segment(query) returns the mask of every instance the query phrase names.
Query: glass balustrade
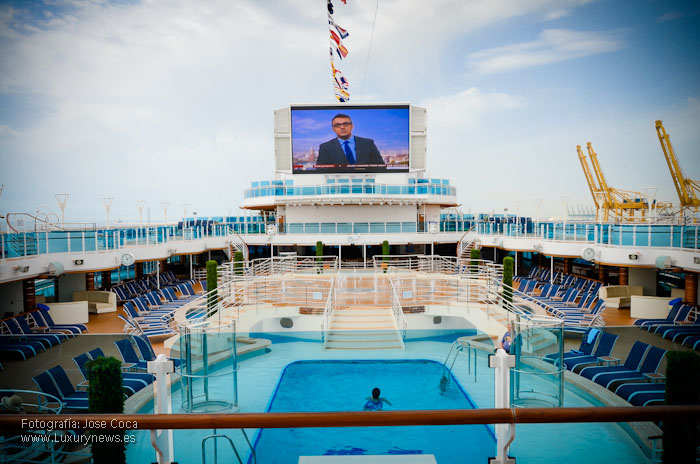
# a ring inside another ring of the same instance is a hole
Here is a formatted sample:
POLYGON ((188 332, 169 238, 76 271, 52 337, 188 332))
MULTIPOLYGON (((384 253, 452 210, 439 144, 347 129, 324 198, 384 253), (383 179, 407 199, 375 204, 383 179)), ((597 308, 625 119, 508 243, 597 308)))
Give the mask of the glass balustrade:
MULTIPOLYGON (((0 258, 4 259, 51 253, 99 252, 135 246, 153 246, 171 242, 197 240, 209 237, 225 237, 233 233, 244 235, 265 234, 267 225, 275 224, 273 218, 264 223, 262 218, 244 218, 225 218, 228 223, 218 224, 207 222, 203 225, 184 228, 180 225, 133 227, 74 231, 62 230, 0 234, 0 258)), ((529 220, 517 221, 512 222, 477 222, 475 232, 480 235, 494 235, 512 237, 536 237, 544 240, 589 243, 613 246, 638 247, 661 247, 700 250, 700 225, 642 224, 613 224, 546 222, 535 223, 529 220)), ((286 223, 278 234, 380 234, 425 233, 428 229, 418 222, 306 222, 286 223)), ((466 232, 475 224, 473 220, 457 215, 443 215, 438 230, 443 233, 466 232)))

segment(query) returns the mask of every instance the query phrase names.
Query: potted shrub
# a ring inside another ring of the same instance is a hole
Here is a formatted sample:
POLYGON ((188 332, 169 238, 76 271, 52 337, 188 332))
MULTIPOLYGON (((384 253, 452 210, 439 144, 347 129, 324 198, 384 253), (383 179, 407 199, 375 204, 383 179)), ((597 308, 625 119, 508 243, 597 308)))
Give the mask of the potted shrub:
MULTIPOLYGON (((687 351, 670 351, 667 353, 666 388, 665 405, 695 405, 700 404, 700 357, 693 352, 687 351)), ((663 422, 663 464, 695 462, 697 457, 696 452, 698 445, 698 420, 693 421, 683 420, 669 420, 663 422)))
POLYGON ((478 269, 478 260, 480 260, 480 249, 471 249, 470 252, 470 260, 471 258, 470 265, 471 271, 472 273, 476 273, 478 269))
MULTIPOLYGON (((124 410, 124 395, 120 361, 112 357, 101 357, 87 363, 89 385, 88 390, 89 412, 97 414, 122 414, 124 410)), ((107 435, 114 435, 111 440, 107 439, 103 441, 97 440, 92 444, 92 457, 94 463, 122 464, 126 462, 126 458, 124 438, 124 430, 116 430, 100 429, 89 432, 94 434, 107 435)))
POLYGON ((388 241, 384 240, 382 243, 382 256, 383 254, 382 263, 382 267, 385 273, 387 272, 388 264, 388 260, 389 260, 388 256, 390 253, 390 246, 388 241))
POLYGON ((242 275, 243 273, 243 265, 244 257, 242 252, 237 250, 234 254, 234 274, 237 275, 242 275))
POLYGON ((503 288, 503 299, 508 302, 512 302, 512 288, 513 280, 514 258, 509 256, 504 258, 503 263, 503 279, 502 281, 504 285, 503 288))
POLYGON ((206 261, 207 285, 207 307, 209 314, 213 311, 216 306, 218 293, 214 291, 218 288, 218 265, 217 261, 213 260, 206 261))
POLYGON ((319 274, 323 272, 323 261, 322 257, 324 254, 324 245, 322 241, 317 241, 316 244, 316 253, 317 259, 316 257, 317 265, 317 273, 320 273, 319 274))

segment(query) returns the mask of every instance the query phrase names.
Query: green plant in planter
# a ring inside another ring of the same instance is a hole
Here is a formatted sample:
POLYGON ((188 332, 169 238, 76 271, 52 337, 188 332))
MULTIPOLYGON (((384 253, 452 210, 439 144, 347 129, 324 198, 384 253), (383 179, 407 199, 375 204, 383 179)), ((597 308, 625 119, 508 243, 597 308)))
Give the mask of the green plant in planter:
POLYGON ((207 307, 210 313, 216 306, 218 293, 214 291, 218 288, 218 265, 217 261, 213 260, 206 261, 207 285, 207 307))
MULTIPOLYGON (((665 404, 670 405, 695 405, 700 404, 700 356, 691 351, 671 351, 667 352, 666 387, 665 404)), ((696 462, 696 452, 698 445, 698 420, 668 420, 663 421, 663 464, 692 463, 696 462)))
POLYGON ((316 244, 316 253, 317 259, 316 257, 317 265, 317 273, 320 273, 319 274, 323 272, 323 260, 322 256, 324 255, 324 245, 322 241, 317 241, 316 244))
POLYGON ((503 296, 504 301, 512 302, 512 289, 513 279, 514 261, 513 257, 508 256, 504 258, 503 263, 503 296))
POLYGON ((244 257, 242 252, 237 250, 234 254, 234 274, 238 275, 242 275, 243 273, 243 265, 244 257))
POLYGON ((389 259, 388 255, 390 254, 390 246, 388 241, 384 240, 382 243, 382 254, 383 256, 382 261, 383 261, 382 265, 384 273, 386 273, 387 272, 388 264, 387 262, 389 259))
POLYGON ((478 260, 480 260, 480 249, 471 249, 470 252, 470 260, 471 258, 470 265, 471 271, 472 273, 476 273, 478 269, 478 260))
MULTIPOLYGON (((112 357, 101 357, 87 363, 88 377, 89 383, 88 390, 89 412, 97 414, 121 414, 124 410, 124 395, 120 361, 112 357)), ((101 435, 115 435, 102 442, 98 440, 92 444, 92 457, 94 463, 121 464, 126 462, 124 435, 124 430, 116 430, 98 429, 90 432, 101 435)))

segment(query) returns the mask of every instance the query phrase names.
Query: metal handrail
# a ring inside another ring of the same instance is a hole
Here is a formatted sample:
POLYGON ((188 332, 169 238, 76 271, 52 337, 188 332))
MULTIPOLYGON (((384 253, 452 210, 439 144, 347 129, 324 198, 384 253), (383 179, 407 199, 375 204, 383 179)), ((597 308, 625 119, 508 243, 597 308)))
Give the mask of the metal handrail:
POLYGON ((336 279, 332 279, 331 285, 324 310, 321 328, 323 347, 325 350, 327 343, 328 339, 327 332, 329 328, 331 317, 332 317, 335 304, 335 285, 336 279))
POLYGON ((406 348, 403 341, 406 337, 407 323, 403 310, 402 306, 398 297, 393 281, 390 278, 389 280, 391 288, 391 298, 392 310, 397 327, 402 335, 400 341, 402 349, 406 348))
POLYGON ((0 415, 0 429, 21 429, 23 421, 40 420, 51 421, 55 429, 71 429, 74 422, 83 423, 87 421, 104 421, 104 429, 118 430, 118 424, 129 423, 131 429, 230 429, 328 427, 359 427, 427 425, 481 424, 556 423, 627 422, 670 420, 696 420, 700 415, 700 405, 664 405, 651 407, 636 406, 614 407, 513 408, 433 410, 375 411, 331 412, 253 413, 219 414, 62 414, 49 416, 37 414, 27 415, 0 415))

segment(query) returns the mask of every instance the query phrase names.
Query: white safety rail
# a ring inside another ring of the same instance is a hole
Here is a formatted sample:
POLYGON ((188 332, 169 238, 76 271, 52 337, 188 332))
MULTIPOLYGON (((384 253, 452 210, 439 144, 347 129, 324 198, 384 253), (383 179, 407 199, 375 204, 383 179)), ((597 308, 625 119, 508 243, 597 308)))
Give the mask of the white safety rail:
MULTIPOLYGON (((487 317, 508 326, 512 320, 547 314, 562 318, 562 313, 546 304, 535 302, 532 297, 502 283, 503 266, 486 260, 476 260, 424 255, 403 256, 374 256, 375 273, 391 273, 391 306, 400 331, 404 332, 406 326, 404 308, 409 307, 418 313, 422 307, 438 305, 446 306, 477 305, 485 311, 487 317), (406 276, 407 271, 419 272, 419 275, 406 276)), ((241 311, 254 310, 276 306, 298 306, 301 314, 323 314, 322 328, 324 343, 336 302, 334 277, 337 272, 337 257, 279 257, 254 260, 243 264, 241 269, 248 270, 245 275, 240 275, 240 269, 232 274, 231 262, 220 266, 221 277, 215 305, 206 303, 207 297, 203 296, 178 310, 180 321, 188 312, 191 317, 211 317, 227 307, 225 314, 239 316, 241 311), (303 278, 304 272, 314 274, 315 277, 303 278), (318 273, 330 271, 327 279, 318 273)), ((591 318, 584 318, 577 327, 603 326, 602 315, 591 318)))
POLYGON ((455 275, 460 275, 478 273, 488 273, 491 277, 496 278, 502 277, 502 272, 503 266, 487 260, 451 257, 447 257, 435 255, 375 255, 373 258, 373 267, 376 271, 394 273, 404 271, 411 271, 455 275))
POLYGON ((406 348, 405 347, 404 342, 406 335, 407 326, 407 322, 404 314, 402 305, 397 293, 396 289, 392 281, 390 279, 391 289, 391 300, 392 310, 397 328, 402 336, 399 339, 402 349, 406 348))
POLYGON ((330 322, 333 316, 333 312, 335 305, 335 285, 336 279, 332 279, 331 286, 328 292, 328 296, 326 300, 326 304, 324 308, 321 329, 323 345, 323 349, 326 349, 327 344, 328 340, 328 334, 330 327, 330 322))
POLYGON ((320 274, 338 271, 338 256, 291 256, 289 257, 283 257, 261 258, 250 261, 250 274, 254 276, 266 276, 287 273, 297 273, 320 274))

